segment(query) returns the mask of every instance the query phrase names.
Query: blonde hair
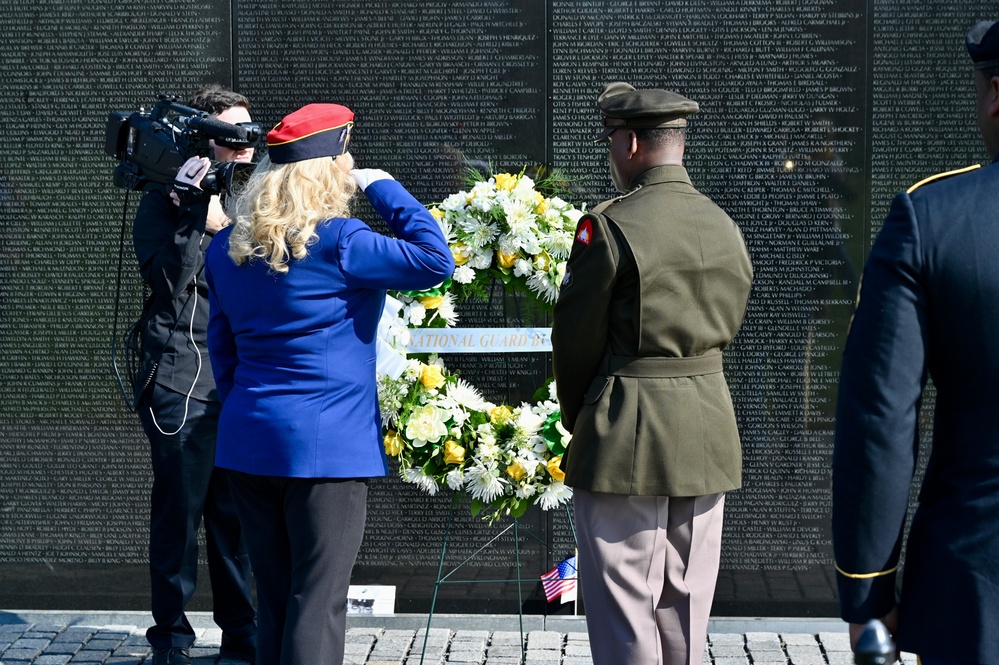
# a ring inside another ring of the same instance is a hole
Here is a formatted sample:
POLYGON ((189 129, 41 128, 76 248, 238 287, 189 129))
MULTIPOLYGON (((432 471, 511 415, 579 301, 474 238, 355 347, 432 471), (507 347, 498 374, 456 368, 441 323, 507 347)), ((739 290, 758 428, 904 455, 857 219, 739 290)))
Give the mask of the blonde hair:
POLYGON ((267 156, 262 159, 245 185, 238 193, 231 216, 235 225, 230 236, 228 255, 238 265, 261 257, 275 273, 287 273, 290 259, 301 259, 307 256, 309 246, 317 240, 316 226, 324 220, 349 215, 349 204, 358 187, 350 173, 354 163, 350 154, 346 153, 335 158, 325 157, 274 165, 267 156))

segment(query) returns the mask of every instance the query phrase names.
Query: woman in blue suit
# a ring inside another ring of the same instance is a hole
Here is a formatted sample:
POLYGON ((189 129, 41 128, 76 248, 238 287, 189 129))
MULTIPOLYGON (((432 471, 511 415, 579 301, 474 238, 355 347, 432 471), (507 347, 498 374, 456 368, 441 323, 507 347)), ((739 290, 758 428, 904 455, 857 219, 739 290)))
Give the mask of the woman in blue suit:
POLYGON ((354 115, 346 106, 313 103, 287 116, 267 136, 269 151, 236 201, 233 226, 219 233, 206 258, 211 301, 208 344, 222 406, 215 465, 229 470, 256 577, 259 603, 258 665, 340 664, 343 660, 346 598, 352 568, 362 540, 368 477, 386 475, 388 468, 381 437, 375 373, 376 330, 387 289, 425 289, 441 283, 454 271, 453 259, 436 220, 402 186, 381 170, 355 170, 347 149, 354 115), (397 237, 382 236, 348 214, 348 203, 359 186, 397 237))

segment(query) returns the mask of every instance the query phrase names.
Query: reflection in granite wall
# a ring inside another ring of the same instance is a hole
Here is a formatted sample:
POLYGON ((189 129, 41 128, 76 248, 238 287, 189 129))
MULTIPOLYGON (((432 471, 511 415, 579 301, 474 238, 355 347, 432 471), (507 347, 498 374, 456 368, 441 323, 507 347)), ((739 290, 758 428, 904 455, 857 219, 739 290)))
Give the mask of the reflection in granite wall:
MULTIPOLYGON (((531 164, 555 165, 573 177, 573 196, 590 206, 612 194, 603 147, 594 145, 596 93, 607 80, 676 88, 702 104, 689 132, 687 164, 695 184, 722 205, 743 228, 756 268, 754 291, 742 332, 725 357, 744 441, 745 487, 728 498, 722 569, 716 614, 832 614, 834 594, 828 531, 830 454, 838 363, 862 263, 894 192, 931 173, 986 159, 977 135, 963 33, 976 19, 994 17, 995 4, 982 1, 790 0, 696 3, 667 0, 464 0, 115 1, 0 0, 4 67, 0 103, 6 149, 0 155, 0 604, 10 607, 145 608, 146 497, 151 483, 145 442, 135 417, 124 406, 111 371, 112 338, 137 317, 142 294, 126 235, 137 200, 110 186, 111 161, 103 152, 106 112, 149 107, 158 92, 185 93, 206 80, 231 84, 254 99, 256 119, 270 126, 285 113, 311 100, 344 102, 358 113, 354 152, 360 165, 389 170, 429 204, 462 187, 465 167, 515 169, 531 164)), ((427 610, 445 531, 449 541, 448 564, 457 565, 499 532, 458 510, 448 531, 449 497, 426 497, 391 477, 373 483, 369 525, 354 582, 396 584, 400 611, 427 610)), ((450 359, 496 398, 523 399, 549 374, 547 357, 450 359)), ((573 548, 567 515, 534 511, 517 528, 525 575, 537 575, 573 548)), ((498 582, 475 587, 492 604, 470 603, 465 585, 446 588, 438 611, 514 611, 520 601, 514 584, 498 582)), ((464 569, 479 582, 511 578, 512 530, 464 569)), ((464 320, 487 326, 540 320, 511 300, 496 294, 490 304, 467 306, 464 320)), ((522 589, 529 611, 547 610, 533 582, 522 589)))

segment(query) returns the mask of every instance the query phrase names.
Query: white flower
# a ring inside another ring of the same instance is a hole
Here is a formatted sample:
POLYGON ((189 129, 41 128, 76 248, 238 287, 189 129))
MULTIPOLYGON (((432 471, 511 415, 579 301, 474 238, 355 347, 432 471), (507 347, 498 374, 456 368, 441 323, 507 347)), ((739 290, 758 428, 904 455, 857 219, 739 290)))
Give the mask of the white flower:
POLYGON ((519 432, 528 437, 535 435, 543 427, 545 419, 532 411, 530 407, 526 404, 522 404, 516 415, 515 426, 519 432))
POLYGON ((537 488, 533 483, 527 483, 529 484, 518 485, 516 492, 516 497, 520 499, 526 499, 536 494, 537 488))
POLYGON ((484 181, 480 181, 472 188, 471 193, 472 199, 469 204, 472 208, 487 212, 493 207, 495 198, 497 191, 494 182, 484 181))
POLYGON ((477 270, 487 269, 492 265, 493 255, 492 251, 477 252, 469 261, 467 265, 477 270))
POLYGON ((565 217, 569 219, 573 224, 573 229, 578 222, 578 220, 585 214, 579 210, 574 208, 570 208, 563 213, 565 217))
POLYGON ((447 211, 458 211, 464 209, 466 205, 466 195, 463 191, 449 196, 444 200, 440 206, 441 209, 447 211))
POLYGON ((439 488, 437 482, 431 477, 425 474, 422 469, 408 469, 403 472, 403 479, 407 482, 417 485, 423 491, 432 496, 436 494, 439 488))
POLYGON ((543 245, 554 258, 563 260, 568 258, 574 239, 573 234, 557 231, 548 235, 544 240, 543 245))
POLYGON ((449 291, 445 293, 443 300, 437 309, 437 315, 441 317, 449 327, 454 327, 458 321, 458 314, 455 306, 454 295, 449 291))
POLYGON ((521 201, 513 200, 504 204, 503 208, 510 231, 510 235, 519 238, 526 238, 536 235, 538 231, 536 224, 536 217, 531 206, 521 201))
POLYGON ((445 423, 446 411, 438 408, 432 404, 428 404, 413 412, 406 424, 405 437, 413 442, 414 447, 422 447, 429 442, 434 443, 447 435, 449 429, 445 423))
POLYGON ((406 317, 412 326, 419 326, 424 321, 426 314, 426 310, 424 306, 418 302, 414 302, 406 306, 406 317))
POLYGON ((494 475, 492 470, 481 464, 477 464, 466 471, 466 488, 474 499, 479 499, 488 504, 503 495, 505 481, 494 475))
POLYGON ((572 495, 572 490, 561 481, 554 481, 546 487, 539 497, 537 501, 542 510, 548 510, 555 508, 569 500, 572 495))
POLYGON ((416 381, 421 376, 423 364, 419 359, 409 359, 407 362, 407 368, 404 373, 403 378, 410 382, 416 381))
POLYGON ((518 277, 523 277, 529 275, 533 272, 533 267, 530 261, 522 258, 517 260, 514 265, 514 275, 518 277))
POLYGON ((498 445, 494 442, 485 442, 480 439, 479 444, 476 449, 477 454, 482 460, 489 461, 494 461, 499 458, 502 452, 498 445))
POLYGON ((448 386, 446 395, 451 400, 458 405, 474 411, 484 411, 486 407, 486 403, 477 389, 459 377, 456 381, 448 386))
MULTIPOLYGON (((480 443, 495 444, 495 432, 491 424, 486 423, 479 426, 476 430, 480 443)), ((489 411, 496 406, 491 403, 487 402, 484 410, 489 411)))
POLYGON ((475 280, 475 270, 467 265, 463 265, 456 268, 452 276, 454 281, 461 284, 468 284, 475 280))
POLYGON ((505 254, 515 254, 518 252, 519 246, 516 239, 509 235, 505 235, 500 238, 496 244, 496 249, 505 254))
POLYGON ((513 194, 517 196, 533 202, 535 195, 534 187, 535 185, 534 181, 526 175, 521 177, 512 191, 513 194))
POLYGON ((444 218, 437 220, 442 233, 449 244, 454 242, 456 239, 455 231, 451 222, 445 214, 444 218))
POLYGON ((549 207, 542 215, 544 221, 552 230, 557 231, 561 230, 564 225, 564 218, 561 211, 553 207, 549 207))
POLYGON ((496 225, 484 221, 473 217, 468 217, 463 220, 461 225, 464 232, 463 241, 470 246, 476 249, 481 249, 490 245, 499 234, 499 230, 496 225))
POLYGON ((465 482, 463 469, 459 467, 451 470, 446 474, 445 481, 448 487, 453 490, 460 490, 463 486, 465 482))
POLYGON ((527 285, 530 290, 538 295, 544 301, 550 303, 554 303, 558 295, 558 289, 548 277, 546 273, 536 273, 527 279, 527 285))

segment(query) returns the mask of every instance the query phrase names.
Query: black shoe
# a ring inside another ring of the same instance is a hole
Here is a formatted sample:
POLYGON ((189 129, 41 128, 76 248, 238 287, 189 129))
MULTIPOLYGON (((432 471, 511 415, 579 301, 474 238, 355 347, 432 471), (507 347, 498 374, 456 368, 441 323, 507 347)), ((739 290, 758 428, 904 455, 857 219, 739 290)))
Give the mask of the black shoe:
POLYGON ((221 642, 220 653, 221 658, 227 660, 236 660, 248 662, 251 665, 255 665, 256 659, 256 643, 255 638, 250 638, 236 639, 223 635, 221 642))
POLYGON ((152 665, 192 665, 188 648, 172 647, 164 649, 154 649, 152 663, 152 665))

